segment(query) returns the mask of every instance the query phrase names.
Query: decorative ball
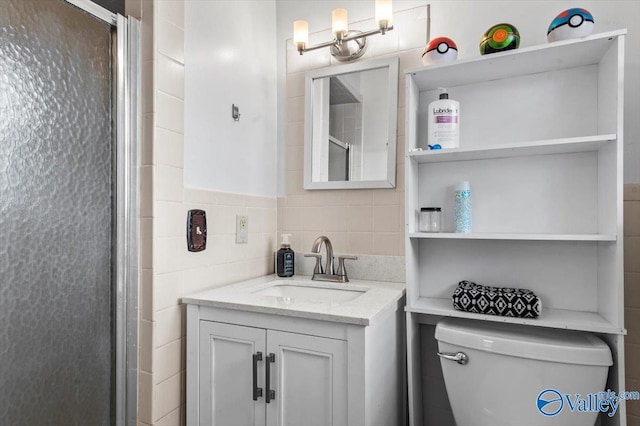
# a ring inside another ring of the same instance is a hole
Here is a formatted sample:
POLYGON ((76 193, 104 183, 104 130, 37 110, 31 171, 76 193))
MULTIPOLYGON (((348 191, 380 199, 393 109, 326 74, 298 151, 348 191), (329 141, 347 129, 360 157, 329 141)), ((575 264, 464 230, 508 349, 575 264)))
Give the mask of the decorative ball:
POLYGON ((593 32, 594 24, 594 19, 590 12, 582 8, 570 8, 558 14, 549 25, 547 33, 547 38, 549 42, 558 41, 587 36, 593 32))
POLYGON ((447 37, 437 37, 429 41, 422 55, 422 63, 425 65, 429 65, 439 63, 443 63, 455 61, 457 58, 458 53, 457 46, 453 40, 447 37))
POLYGON ((480 52, 482 55, 504 51, 518 48, 520 43, 520 35, 515 26, 507 23, 501 23, 493 26, 485 32, 480 43, 480 52))

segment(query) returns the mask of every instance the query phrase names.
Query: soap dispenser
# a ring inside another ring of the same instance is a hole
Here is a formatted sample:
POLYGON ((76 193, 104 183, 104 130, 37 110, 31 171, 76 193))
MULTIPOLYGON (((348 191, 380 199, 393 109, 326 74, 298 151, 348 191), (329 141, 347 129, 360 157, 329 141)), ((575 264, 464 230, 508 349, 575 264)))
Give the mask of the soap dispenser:
POLYGON ((294 274, 294 260, 295 256, 294 252, 291 248, 289 240, 290 234, 282 234, 282 240, 280 248, 277 252, 276 261, 276 272, 279 277, 292 277, 294 274))

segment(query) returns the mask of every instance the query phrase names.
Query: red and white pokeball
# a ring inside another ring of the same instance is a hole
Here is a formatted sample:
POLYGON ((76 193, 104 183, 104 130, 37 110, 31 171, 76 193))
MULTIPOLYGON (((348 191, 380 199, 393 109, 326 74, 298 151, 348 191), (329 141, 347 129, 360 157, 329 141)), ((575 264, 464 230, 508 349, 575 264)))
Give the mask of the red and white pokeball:
POLYGON ((423 65, 429 65, 439 63, 443 63, 455 61, 457 59, 458 51, 457 46, 453 40, 447 37, 438 37, 430 40, 423 53, 422 58, 423 65))

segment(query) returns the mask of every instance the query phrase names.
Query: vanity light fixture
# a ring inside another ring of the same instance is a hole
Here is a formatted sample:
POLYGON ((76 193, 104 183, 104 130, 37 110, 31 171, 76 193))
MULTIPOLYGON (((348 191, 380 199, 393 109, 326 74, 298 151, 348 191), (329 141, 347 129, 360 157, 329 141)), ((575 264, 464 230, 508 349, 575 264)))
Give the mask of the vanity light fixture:
POLYGON ((339 61, 346 62, 360 58, 366 52, 366 37, 377 34, 384 34, 388 31, 393 30, 392 21, 392 0, 375 0, 375 17, 378 29, 364 32, 356 30, 348 30, 348 14, 346 9, 339 8, 332 11, 332 32, 334 36, 334 40, 312 46, 308 46, 309 36, 309 26, 307 21, 303 20, 296 20, 293 24, 293 40, 300 55, 306 52, 326 47, 330 47, 331 54, 339 61))

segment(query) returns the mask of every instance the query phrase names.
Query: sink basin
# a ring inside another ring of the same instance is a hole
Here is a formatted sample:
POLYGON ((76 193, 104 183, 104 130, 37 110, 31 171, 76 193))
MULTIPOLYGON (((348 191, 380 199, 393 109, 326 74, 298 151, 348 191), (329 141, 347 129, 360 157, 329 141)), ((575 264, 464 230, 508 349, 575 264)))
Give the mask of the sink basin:
POLYGON ((254 294, 273 297, 295 299, 296 301, 319 302, 344 302, 352 300, 365 293, 366 289, 343 288, 314 286, 310 286, 286 284, 277 284, 254 292, 254 294))

